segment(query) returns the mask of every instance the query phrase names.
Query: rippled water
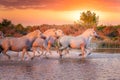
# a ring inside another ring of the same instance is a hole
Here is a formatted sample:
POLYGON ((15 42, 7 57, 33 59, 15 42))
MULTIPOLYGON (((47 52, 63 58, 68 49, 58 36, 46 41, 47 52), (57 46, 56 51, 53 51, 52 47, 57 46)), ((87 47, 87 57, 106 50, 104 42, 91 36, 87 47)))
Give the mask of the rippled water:
POLYGON ((87 57, 88 58, 82 59, 80 58, 77 53, 73 51, 73 52, 69 54, 64 56, 63 59, 59 59, 59 56, 55 53, 52 54, 54 55, 49 55, 49 59, 47 59, 43 56, 44 57, 36 57, 34 60, 30 61, 31 60, 25 61, 18 61, 16 57, 14 55, 13 57, 14 59, 10 61, 2 55, 0 55, 0 80, 120 80, 120 54, 114 54, 94 53, 87 57))

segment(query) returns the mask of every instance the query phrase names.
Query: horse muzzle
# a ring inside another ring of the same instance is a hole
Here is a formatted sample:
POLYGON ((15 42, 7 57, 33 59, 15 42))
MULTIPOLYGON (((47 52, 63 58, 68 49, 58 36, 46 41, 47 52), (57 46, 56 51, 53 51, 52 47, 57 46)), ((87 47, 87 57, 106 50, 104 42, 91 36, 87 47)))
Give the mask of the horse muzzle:
POLYGON ((101 40, 102 38, 101 37, 97 35, 97 36, 94 37, 101 40))
POLYGON ((43 39, 46 39, 46 36, 43 34, 42 34, 39 36, 43 39))

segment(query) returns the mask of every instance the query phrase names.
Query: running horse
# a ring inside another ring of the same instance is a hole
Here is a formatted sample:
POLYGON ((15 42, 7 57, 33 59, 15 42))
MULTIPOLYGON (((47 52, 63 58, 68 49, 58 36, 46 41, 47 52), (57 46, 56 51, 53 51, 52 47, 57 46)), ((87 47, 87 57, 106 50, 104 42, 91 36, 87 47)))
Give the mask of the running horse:
POLYGON ((24 36, 18 38, 12 37, 7 37, 0 39, 0 45, 1 51, 4 55, 8 57, 8 59, 12 58, 6 53, 8 50, 16 51, 17 52, 22 51, 22 60, 24 60, 24 56, 26 52, 29 56, 30 56, 27 51, 29 51, 31 49, 32 45, 36 38, 41 37, 43 36, 41 32, 39 31, 41 30, 36 30, 32 32, 31 32, 24 36))
MULTIPOLYGON (((38 46, 42 52, 41 55, 45 52, 43 51, 47 51, 45 53, 46 58, 47 56, 46 55, 48 51, 51 55, 52 54, 50 50, 50 48, 53 46, 57 48, 55 49, 58 49, 56 44, 59 37, 63 36, 64 34, 62 30, 53 28, 54 29, 49 29, 44 32, 43 34, 45 37, 45 39, 39 38, 37 38, 34 42, 32 46, 34 56, 33 57, 34 59, 35 53, 36 49, 37 51, 38 46)), ((41 53, 39 51, 36 52, 41 53)))
MULTIPOLYGON (((99 36, 95 31, 94 29, 88 29, 80 35, 76 36, 77 37, 72 36, 68 36, 66 35, 60 38, 59 42, 61 46, 59 49, 60 51, 59 55, 60 53, 60 57, 62 57, 62 51, 68 48, 69 47, 74 49, 78 48, 76 49, 81 49, 82 53, 82 58, 84 58, 86 53, 87 53, 87 51, 88 49, 90 52, 89 47, 88 46, 90 42, 93 37, 99 38, 99 36)), ((91 52, 88 53, 90 54, 91 52)))

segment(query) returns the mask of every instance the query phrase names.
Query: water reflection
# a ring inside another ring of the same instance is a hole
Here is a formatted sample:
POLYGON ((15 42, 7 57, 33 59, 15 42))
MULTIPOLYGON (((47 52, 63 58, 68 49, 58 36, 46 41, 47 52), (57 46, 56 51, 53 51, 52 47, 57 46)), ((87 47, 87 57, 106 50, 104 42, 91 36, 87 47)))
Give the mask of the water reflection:
MULTIPOLYGON (((62 66, 58 69, 62 70, 62 74, 63 72, 65 76, 66 75, 69 74, 71 80, 76 79, 84 80, 82 79, 87 80, 92 79, 93 80, 97 80, 96 70, 95 66, 96 67, 91 60, 87 59, 61 59, 63 60, 58 60, 60 61, 60 65, 58 66, 62 66)), ((69 77, 65 77, 66 79, 69 78, 69 77)))
POLYGON ((21 66, 20 70, 21 68, 21 70, 24 74, 25 78, 33 78, 31 79, 35 78, 33 76, 33 70, 34 72, 33 67, 31 64, 26 64, 25 66, 21 66))
POLYGON ((34 59, 33 61, 0 61, 0 79, 3 80, 109 80, 113 79, 118 80, 120 79, 119 73, 120 74, 120 54, 91 54, 90 56, 84 59, 77 57, 65 57, 62 59, 60 59, 56 57, 50 57, 49 59, 41 58, 34 59))

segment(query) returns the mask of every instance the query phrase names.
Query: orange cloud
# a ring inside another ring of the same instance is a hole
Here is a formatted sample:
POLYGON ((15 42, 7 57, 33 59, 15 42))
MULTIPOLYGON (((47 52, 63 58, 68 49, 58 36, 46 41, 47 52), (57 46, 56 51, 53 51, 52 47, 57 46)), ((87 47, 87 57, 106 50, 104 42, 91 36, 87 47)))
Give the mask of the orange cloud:
POLYGON ((111 11, 119 10, 120 12, 120 4, 119 6, 120 0, 33 0, 35 1, 31 0, 0 0, 0 6, 4 7, 4 9, 10 9, 8 8, 13 9, 40 9, 55 10, 79 10, 84 8, 85 9, 93 9, 93 8, 98 10, 111 11))

